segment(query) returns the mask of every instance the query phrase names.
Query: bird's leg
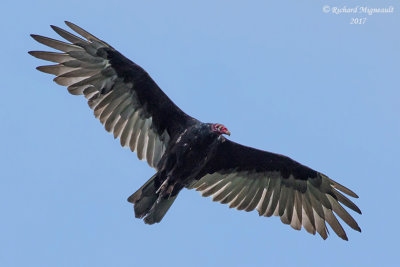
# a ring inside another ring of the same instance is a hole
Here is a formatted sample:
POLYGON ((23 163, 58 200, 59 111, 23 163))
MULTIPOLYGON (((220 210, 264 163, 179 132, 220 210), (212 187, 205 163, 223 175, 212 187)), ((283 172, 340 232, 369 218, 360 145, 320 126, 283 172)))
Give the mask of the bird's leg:
POLYGON ((161 185, 156 192, 158 194, 159 192, 159 197, 165 197, 169 198, 171 195, 173 191, 174 187, 174 185, 168 185, 168 184, 170 180, 168 176, 167 178, 161 185))
POLYGON ((161 185, 156 192, 157 195, 159 192, 163 192, 167 186, 169 181, 169 175, 167 178, 161 185))

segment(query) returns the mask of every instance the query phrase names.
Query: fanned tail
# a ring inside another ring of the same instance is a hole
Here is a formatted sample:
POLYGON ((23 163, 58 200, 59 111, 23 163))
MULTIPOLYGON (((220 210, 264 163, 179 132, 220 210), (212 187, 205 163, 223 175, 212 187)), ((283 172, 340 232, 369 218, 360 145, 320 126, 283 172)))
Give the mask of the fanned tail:
POLYGON ((154 175, 140 188, 133 194, 128 198, 128 202, 132 203, 134 204, 135 218, 144 218, 144 222, 147 224, 152 224, 160 222, 167 212, 168 210, 175 200, 177 195, 169 197, 162 197, 155 186, 155 181, 156 175, 154 175))

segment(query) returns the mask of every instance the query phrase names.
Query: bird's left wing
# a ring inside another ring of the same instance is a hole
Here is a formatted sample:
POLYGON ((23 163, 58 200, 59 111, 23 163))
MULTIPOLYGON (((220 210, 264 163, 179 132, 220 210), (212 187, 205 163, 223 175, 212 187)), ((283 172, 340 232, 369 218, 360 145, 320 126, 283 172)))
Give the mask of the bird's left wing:
POLYGON ((213 196, 213 200, 226 204, 241 210, 249 211, 257 209, 260 216, 280 216, 282 222, 291 225, 295 230, 300 230, 302 225, 310 233, 314 234, 318 232, 323 239, 327 239, 327 221, 337 235, 343 239, 347 240, 346 234, 336 217, 334 213, 355 230, 361 231, 357 223, 340 203, 361 214, 359 208, 342 193, 358 198, 355 193, 324 175, 305 166, 285 156, 255 149, 241 145, 226 139, 222 137, 203 170, 198 176, 195 182, 191 183, 188 187, 190 189, 194 188, 205 196, 213 196))
POLYGON ((174 104, 152 79, 147 72, 138 65, 128 59, 108 44, 70 22, 65 22, 69 27, 84 38, 78 36, 52 25, 53 30, 70 43, 64 42, 37 35, 30 35, 38 42, 62 52, 29 51, 32 56, 59 64, 37 67, 38 70, 58 76, 53 80, 59 84, 68 87, 68 91, 74 95, 84 95, 88 100, 89 105, 94 111, 95 116, 101 121, 107 131, 113 133, 115 138, 119 137, 122 146, 126 146, 135 151, 140 159, 146 159, 149 165, 156 168, 159 161, 170 141, 195 120, 186 114, 174 104))

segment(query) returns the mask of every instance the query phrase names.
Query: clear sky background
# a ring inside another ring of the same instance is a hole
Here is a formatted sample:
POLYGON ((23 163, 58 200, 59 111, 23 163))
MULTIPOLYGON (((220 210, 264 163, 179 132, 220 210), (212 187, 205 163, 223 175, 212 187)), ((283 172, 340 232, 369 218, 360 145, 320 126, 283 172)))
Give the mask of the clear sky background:
POLYGON ((400 3, 396 1, 212 1, 70 1, 7 1, 2 3, 0 20, 1 44, 0 167, 0 266, 317 266, 395 266, 399 251, 399 189, 400 110, 399 106, 400 48, 400 3), (66 89, 53 83, 51 76, 36 71, 35 66, 47 64, 28 55, 26 51, 46 49, 29 37, 30 32, 57 38, 48 25, 63 26, 64 19, 72 21, 109 43, 125 55, 146 69, 168 96, 187 113, 205 122, 221 122, 233 132, 230 139, 244 144, 286 155, 327 175, 354 190, 361 197, 355 201, 363 212, 361 216, 352 212, 362 229, 361 234, 345 226, 350 241, 345 242, 332 233, 326 241, 282 224, 278 217, 260 218, 256 212, 240 212, 202 197, 195 191, 183 190, 161 224, 149 226, 134 217, 132 206, 125 200, 155 172, 146 163, 138 160, 135 154, 121 147, 94 117, 84 98, 69 95, 66 89), (394 14, 357 15, 324 13, 322 9, 325 5, 341 7, 345 6, 394 7, 394 14), (367 18, 365 25, 350 25, 351 17, 367 18))

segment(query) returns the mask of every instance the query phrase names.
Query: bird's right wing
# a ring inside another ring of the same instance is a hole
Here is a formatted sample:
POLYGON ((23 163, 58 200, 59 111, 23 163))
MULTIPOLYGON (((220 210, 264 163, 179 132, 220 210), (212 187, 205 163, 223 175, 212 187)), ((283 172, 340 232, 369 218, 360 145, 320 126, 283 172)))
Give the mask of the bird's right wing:
POLYGON ((223 138, 215 148, 215 152, 210 157, 207 164, 197 178, 188 188, 194 188, 205 196, 213 196, 213 200, 241 210, 250 211, 257 209, 260 216, 270 216, 275 215, 280 217, 282 222, 291 225, 295 230, 300 230, 302 226, 310 233, 314 234, 318 232, 323 239, 327 239, 327 231, 326 222, 330 224, 335 233, 343 239, 347 240, 346 234, 336 217, 334 213, 355 230, 361 231, 357 223, 347 211, 343 208, 341 204, 361 214, 360 209, 350 200, 340 192, 353 197, 358 197, 355 193, 324 175, 285 156, 244 146, 223 138))
POLYGON ((29 52, 32 56, 59 64, 37 67, 40 71, 58 76, 53 80, 60 85, 67 86, 70 93, 74 95, 84 95, 88 100, 89 106, 108 132, 113 132, 115 138, 119 137, 122 146, 128 146, 132 151, 136 151, 139 158, 146 159, 149 165, 155 168, 171 140, 188 126, 196 121, 176 106, 151 78, 148 73, 139 66, 125 57, 111 46, 72 23, 66 22, 69 27, 85 39, 52 25, 53 30, 70 43, 60 41, 37 35, 30 35, 38 42, 62 52, 55 52, 33 51, 29 52))

